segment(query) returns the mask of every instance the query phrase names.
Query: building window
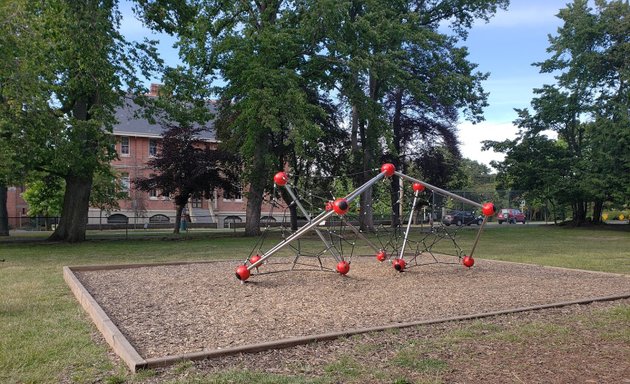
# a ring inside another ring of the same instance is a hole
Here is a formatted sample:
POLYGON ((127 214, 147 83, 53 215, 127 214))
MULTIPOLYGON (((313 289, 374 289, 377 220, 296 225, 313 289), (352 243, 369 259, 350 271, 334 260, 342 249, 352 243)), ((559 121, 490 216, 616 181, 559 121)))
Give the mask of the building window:
POLYGON ((124 156, 129 156, 130 154, 130 144, 129 137, 123 136, 121 138, 121 155, 124 156))
POLYGON ((242 201, 243 197, 243 191, 242 186, 239 185, 237 190, 235 193, 231 194, 224 193, 223 200, 226 201, 242 201))
POLYGON ((129 173, 125 172, 122 172, 120 178, 123 192, 128 194, 130 189, 130 180, 129 173))
POLYGON ((191 200, 191 204, 192 208, 202 208, 202 200, 198 198, 194 198, 192 199, 191 200))
POLYGON ((158 198, 158 194, 156 189, 151 189, 149 192, 149 198, 152 200, 156 200, 158 198))
POLYGON ((157 140, 155 139, 149 139, 149 156, 154 157, 158 156, 157 155, 157 140))

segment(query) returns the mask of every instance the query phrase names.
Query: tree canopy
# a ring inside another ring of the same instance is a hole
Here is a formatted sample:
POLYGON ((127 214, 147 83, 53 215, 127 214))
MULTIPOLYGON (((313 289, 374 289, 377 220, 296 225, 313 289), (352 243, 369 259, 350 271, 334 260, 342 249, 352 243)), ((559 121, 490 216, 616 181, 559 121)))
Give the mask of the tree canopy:
POLYGON ((614 204, 627 204, 630 194, 628 188, 630 181, 630 154, 626 149, 630 141, 629 119, 630 93, 628 89, 630 54, 630 25, 627 21, 630 16, 630 6, 627 1, 612 1, 596 0, 594 8, 590 8, 586 0, 576 0, 560 10, 558 16, 563 22, 556 36, 549 36, 551 58, 536 64, 542 73, 554 73, 556 82, 534 91, 536 95, 531 104, 532 112, 527 109, 517 110, 520 116, 515 122, 521 129, 518 140, 500 143, 488 142, 488 146, 507 154, 506 161, 497 165, 502 181, 529 191, 532 195, 548 199, 551 203, 570 206, 574 223, 580 225, 587 221, 589 203, 592 203, 591 219, 596 222, 600 221, 603 204, 608 201, 614 204), (556 138, 548 138, 549 131, 556 138))
MULTIPOLYGON (((84 240, 90 196, 95 171, 106 167, 115 156, 111 130, 114 119, 113 111, 128 90, 140 91, 139 72, 149 76, 158 64, 153 42, 129 43, 118 32, 121 16, 117 7, 118 1, 56 0, 41 2, 14 0, 2 4, 3 37, 12 49, 6 50, 3 43, 2 53, 9 55, 0 67, 0 77, 3 139, 11 148, 26 147, 30 151, 15 151, 13 158, 27 173, 33 170, 64 178, 66 187, 60 223, 49 239, 73 242, 84 240)), ((24 174, 12 180, 26 180, 24 174)))
MULTIPOLYGON (((338 146, 348 140, 351 154, 349 170, 358 175, 354 183, 361 184, 385 153, 397 158, 406 156, 419 139, 434 140, 456 153, 456 141, 453 127, 461 110, 468 119, 479 121, 486 97, 479 84, 486 76, 473 71, 475 66, 467 60, 465 48, 457 48, 455 43, 465 35, 475 19, 489 19, 498 8, 508 5, 506 0, 463 1, 395 2, 378 0, 358 1, 214 1, 142 0, 138 7, 148 24, 161 31, 178 34, 182 58, 194 69, 207 78, 221 102, 217 118, 218 133, 226 147, 241 154, 245 168, 244 179, 249 184, 246 233, 255 234, 259 231, 260 207, 265 189, 271 182, 273 173, 287 165, 304 172, 312 172, 313 168, 305 169, 299 164, 312 163, 314 149, 326 144, 325 133, 341 131, 330 127, 346 127, 347 139, 337 139, 338 146), (448 37, 438 31, 438 25, 449 22, 454 33, 448 37), (399 131, 394 135, 391 130, 394 123, 399 131), (324 117, 334 109, 338 114, 324 117), (213 83, 218 77, 224 83, 213 83)), ((371 228, 371 189, 361 196, 361 227, 371 228)))
POLYGON ((216 143, 201 139, 202 135, 208 128, 208 122, 212 117, 212 104, 194 92, 196 82, 179 69, 170 71, 169 76, 170 80, 161 91, 161 96, 153 101, 153 114, 164 128, 162 141, 156 157, 152 158, 147 164, 154 172, 152 175, 134 180, 136 187, 144 191, 157 191, 173 200, 176 208, 176 217, 174 233, 179 233, 183 209, 191 198, 201 198, 212 199, 216 190, 227 196, 237 193, 239 187, 238 174, 235 170, 235 156, 217 149, 216 143))

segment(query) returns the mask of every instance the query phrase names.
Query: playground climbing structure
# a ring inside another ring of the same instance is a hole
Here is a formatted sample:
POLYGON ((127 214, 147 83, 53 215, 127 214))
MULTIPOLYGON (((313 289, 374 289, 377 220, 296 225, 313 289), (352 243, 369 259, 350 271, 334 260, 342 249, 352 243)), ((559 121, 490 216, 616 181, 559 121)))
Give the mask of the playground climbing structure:
POLYGON ((278 172, 274 177, 275 188, 284 188, 300 212, 306 219, 306 224, 296 231, 282 237, 281 241, 265 251, 262 247, 266 230, 255 248, 244 262, 235 269, 236 277, 243 283, 254 273, 258 273, 263 265, 282 249, 291 248, 296 252, 290 270, 302 265, 301 258, 309 256, 316 260, 314 266, 322 270, 326 269, 322 262, 322 257, 329 255, 334 259, 336 272, 344 276, 350 272, 351 260, 356 242, 361 241, 368 245, 375 253, 376 259, 380 262, 389 261, 395 270, 402 272, 409 267, 426 264, 417 260, 423 255, 429 255, 435 263, 439 262, 434 253, 436 244, 446 241, 452 243, 456 251, 456 255, 464 266, 471 268, 474 264, 473 255, 479 241, 482 231, 488 220, 496 211, 494 204, 490 202, 482 204, 430 184, 397 171, 392 163, 384 163, 375 176, 351 192, 347 196, 326 201, 320 213, 313 217, 303 205, 293 187, 289 182, 289 175, 285 172, 278 172), (398 226, 389 231, 380 231, 389 233, 386 239, 381 235, 377 235, 377 241, 372 240, 358 229, 347 217, 353 202, 365 191, 381 181, 394 175, 412 184, 413 194, 406 224, 398 226), (470 250, 466 255, 456 242, 454 233, 439 225, 434 227, 432 215, 430 230, 422 233, 419 240, 410 237, 414 214, 417 210, 421 194, 426 192, 439 195, 482 210, 483 217, 470 250), (324 246, 319 251, 312 253, 303 252, 299 240, 307 233, 314 233, 324 246))

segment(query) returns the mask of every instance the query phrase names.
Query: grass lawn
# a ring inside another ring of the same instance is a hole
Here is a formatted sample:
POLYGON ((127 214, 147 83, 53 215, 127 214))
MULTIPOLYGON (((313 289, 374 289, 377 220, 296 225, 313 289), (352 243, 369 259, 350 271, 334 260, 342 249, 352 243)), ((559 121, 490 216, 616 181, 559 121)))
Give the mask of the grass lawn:
MULTIPOLYGON (((220 259, 244 259, 258 240, 229 233, 191 232, 182 238, 159 235, 151 237, 129 236, 127 240, 113 239, 101 233, 88 234, 93 240, 74 245, 45 243, 42 235, 33 235, 15 240, 17 236, 0 240, 0 266, 0 383, 26 383, 67 381, 84 383, 101 382, 115 383, 148 381, 155 371, 130 375, 123 364, 111 358, 109 348, 100 340, 95 328, 70 292, 62 278, 62 265, 115 264, 220 259)), ((590 270, 630 274, 630 231, 626 228, 600 229, 573 229, 549 226, 519 225, 488 226, 484 231, 474 257, 590 270)), ((296 375, 270 377, 259 372, 236 372, 228 370, 204 378, 203 382, 313 382, 312 377, 296 375)), ((392 366, 411 366, 411 369, 431 371, 437 375, 446 368, 443 360, 431 358, 415 361, 406 351, 397 351, 391 361, 392 366)), ((317 382, 337 382, 341 371, 353 376, 356 360, 338 362, 323 370, 317 382)), ((474 226, 460 231, 458 235, 462 249, 469 250, 476 233, 474 226)), ((626 305, 618 316, 603 313, 598 321, 605 323, 627 321, 630 313, 626 305)), ((377 370, 374 377, 385 377, 384 381, 393 382, 387 372, 377 370)), ((466 339, 466 333, 449 335, 443 337, 466 339)), ((370 346, 366 343, 363 353, 371 355, 370 346)), ((226 278, 233 278, 233 271, 226 271, 226 278)), ((304 242, 317 241, 315 237, 310 237, 304 242)), ((367 252, 367 248, 361 248, 354 252, 367 252)), ((175 369, 186 370, 185 363, 175 369)), ((269 247, 276 243, 272 237, 269 247)), ((186 380, 176 382, 198 382, 186 380)))

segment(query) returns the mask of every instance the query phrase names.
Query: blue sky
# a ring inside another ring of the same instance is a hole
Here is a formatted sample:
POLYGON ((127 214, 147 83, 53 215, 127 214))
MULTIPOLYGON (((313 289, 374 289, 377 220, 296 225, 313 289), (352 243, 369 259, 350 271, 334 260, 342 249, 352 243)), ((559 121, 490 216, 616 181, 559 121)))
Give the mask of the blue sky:
POLYGON ((565 7, 568 1, 558 0, 512 0, 508 9, 497 13, 489 23, 477 23, 470 32, 465 44, 469 49, 469 58, 471 62, 478 63, 478 71, 491 73, 489 79, 483 83, 485 91, 489 93, 489 105, 484 111, 485 121, 476 125, 465 122, 459 124, 459 137, 462 144, 462 152, 465 157, 487 164, 492 160, 501 160, 504 155, 480 150, 482 140, 501 140, 514 138, 517 130, 511 123, 517 116, 514 108, 527 108, 533 96, 533 89, 553 82, 553 77, 548 74, 540 74, 537 68, 530 64, 542 61, 551 56, 545 50, 549 46, 548 35, 555 35, 562 22, 556 16, 559 10, 565 7))
MULTIPOLYGON (((500 160, 504 156, 490 151, 481 152, 481 140, 502 140, 515 137, 517 129, 511 123, 517 117, 514 108, 528 107, 533 95, 532 90, 554 80, 549 74, 538 74, 538 69, 530 64, 541 61, 549 57, 546 51, 549 34, 555 35, 561 21, 555 15, 569 0, 512 0, 507 11, 500 11, 487 23, 479 22, 470 30, 468 39, 463 44, 469 48, 469 61, 478 64, 478 71, 490 73, 490 77, 483 85, 485 91, 490 93, 488 107, 484 110, 485 121, 475 125, 463 121, 459 125, 459 135, 463 156, 487 164, 492 160, 500 160)), ((168 65, 175 65, 178 61, 176 50, 172 46, 175 40, 168 36, 152 34, 142 27, 140 23, 132 18, 130 2, 122 1, 121 10, 125 16, 120 30, 129 40, 139 40, 146 36, 160 40, 159 52, 168 65)))

